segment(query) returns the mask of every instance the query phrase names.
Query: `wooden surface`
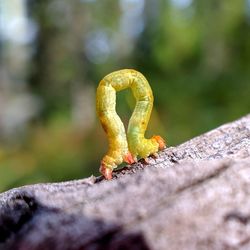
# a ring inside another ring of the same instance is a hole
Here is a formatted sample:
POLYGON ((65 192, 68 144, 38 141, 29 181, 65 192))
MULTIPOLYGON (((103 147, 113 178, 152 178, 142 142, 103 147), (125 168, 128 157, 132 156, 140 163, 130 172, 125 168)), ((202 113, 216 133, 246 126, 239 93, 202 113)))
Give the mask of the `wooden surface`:
POLYGON ((250 114, 237 121, 227 124, 176 147, 168 148, 160 153, 157 159, 150 158, 149 165, 141 162, 115 172, 113 181, 106 181, 99 177, 93 177, 69 182, 49 184, 40 184, 13 189, 0 195, 0 249, 22 250, 41 249, 152 249, 160 250, 164 249, 250 249, 250 114))

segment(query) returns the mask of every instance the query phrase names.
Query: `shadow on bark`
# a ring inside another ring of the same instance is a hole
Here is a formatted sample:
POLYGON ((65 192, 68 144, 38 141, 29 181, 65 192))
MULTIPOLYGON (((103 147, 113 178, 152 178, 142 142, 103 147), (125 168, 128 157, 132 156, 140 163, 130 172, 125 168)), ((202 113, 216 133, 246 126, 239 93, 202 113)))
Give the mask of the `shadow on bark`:
POLYGON ((71 214, 59 209, 50 209, 42 206, 27 191, 13 196, 2 208, 0 214, 0 249, 11 250, 23 250, 70 249, 74 250, 83 249, 108 249, 112 250, 121 249, 135 249, 150 250, 143 236, 140 232, 129 233, 124 231, 120 226, 108 223, 102 220, 86 218, 81 214, 71 214))

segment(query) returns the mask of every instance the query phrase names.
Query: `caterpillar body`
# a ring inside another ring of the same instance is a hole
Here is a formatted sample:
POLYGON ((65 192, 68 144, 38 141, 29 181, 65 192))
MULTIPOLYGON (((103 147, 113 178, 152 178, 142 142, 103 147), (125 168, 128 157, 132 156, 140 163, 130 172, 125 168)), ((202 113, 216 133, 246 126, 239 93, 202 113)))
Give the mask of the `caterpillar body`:
POLYGON ((100 171, 106 179, 112 179, 112 170, 124 161, 130 164, 136 161, 136 158, 139 154, 143 159, 165 147, 165 141, 159 136, 154 136, 150 139, 146 139, 144 136, 150 117, 153 106, 153 94, 150 85, 144 76, 138 71, 131 69, 123 69, 109 74, 101 80, 97 89, 96 98, 96 109, 103 128, 107 135, 109 143, 109 149, 107 153, 103 158, 101 162, 100 171), (116 92, 130 87, 136 100, 136 105, 128 124, 127 137, 126 135, 125 128, 120 118, 116 112, 116 92))

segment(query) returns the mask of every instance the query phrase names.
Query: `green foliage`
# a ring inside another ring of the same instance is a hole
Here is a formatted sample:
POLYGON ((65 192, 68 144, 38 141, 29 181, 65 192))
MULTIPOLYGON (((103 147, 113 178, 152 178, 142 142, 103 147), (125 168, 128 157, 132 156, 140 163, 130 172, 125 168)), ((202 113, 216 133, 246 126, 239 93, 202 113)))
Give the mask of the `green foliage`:
MULTIPOLYGON (((175 4, 182 1, 145 1, 141 19, 144 23, 144 29, 132 38, 120 28, 124 19, 132 9, 126 12, 119 5, 119 1, 54 1, 37 2, 30 10, 40 29, 36 45, 36 53, 31 62, 29 88, 44 100, 44 108, 37 124, 32 125, 27 138, 20 146, 0 151, 0 190, 4 190, 13 186, 41 181, 58 181, 84 177, 97 173, 100 160, 107 148, 107 139, 97 119, 88 130, 75 126, 72 117, 72 98, 74 99, 74 86, 88 86, 94 90, 101 78, 112 71, 123 68, 135 68, 144 74, 151 84, 155 98, 155 107, 150 121, 148 135, 161 134, 166 138, 168 145, 175 145, 228 121, 236 119, 250 111, 250 45, 250 1, 221 0, 205 1, 193 0, 186 6, 175 4), (103 43, 102 47, 96 46, 93 36, 103 43)), ((126 123, 132 112, 134 103, 130 91, 118 95, 118 111, 126 123)), ((120 1, 129 5, 129 1, 120 1)))

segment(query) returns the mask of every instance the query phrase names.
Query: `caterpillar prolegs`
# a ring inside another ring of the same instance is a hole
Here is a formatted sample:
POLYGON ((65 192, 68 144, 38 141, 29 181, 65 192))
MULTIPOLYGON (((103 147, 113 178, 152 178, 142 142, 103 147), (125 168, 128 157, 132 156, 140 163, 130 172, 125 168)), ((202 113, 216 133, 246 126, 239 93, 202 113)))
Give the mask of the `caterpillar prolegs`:
POLYGON ((124 69, 110 73, 101 80, 97 89, 96 98, 96 104, 97 112, 103 128, 107 135, 109 143, 109 149, 107 153, 103 158, 101 162, 100 171, 106 179, 112 179, 112 173, 113 169, 123 162, 131 164, 135 162, 138 155, 145 159, 148 156, 157 152, 165 147, 165 141, 159 136, 154 136, 150 139, 146 139, 144 136, 150 117, 153 106, 153 94, 150 85, 144 76, 138 71, 131 69, 124 69), (128 124, 127 137, 126 135, 125 128, 120 118, 116 112, 116 91, 120 91, 130 87, 136 100, 136 105, 128 124))

